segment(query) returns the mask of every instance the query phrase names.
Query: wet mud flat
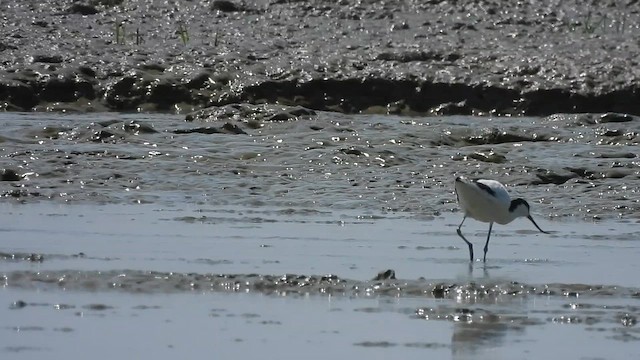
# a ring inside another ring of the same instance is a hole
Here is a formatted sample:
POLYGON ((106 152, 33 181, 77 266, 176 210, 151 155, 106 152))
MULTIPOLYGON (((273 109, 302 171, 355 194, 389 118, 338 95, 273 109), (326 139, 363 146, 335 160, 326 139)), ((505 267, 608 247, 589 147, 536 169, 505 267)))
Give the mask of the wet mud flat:
MULTIPOLYGON (((540 225, 554 233, 548 236, 527 230, 524 222, 497 228, 487 264, 466 262, 466 245, 454 234, 459 218, 449 215, 426 221, 390 214, 348 210, 331 211, 310 215, 305 212, 282 212, 279 208, 193 205, 62 205, 53 203, 1 205, 4 245, 0 257, 2 332, 0 351, 15 358, 31 358, 44 352, 58 356, 69 355, 70 349, 96 351, 98 359, 135 353, 164 357, 180 354, 232 356, 257 356, 256 349, 289 358, 300 351, 312 349, 312 358, 349 354, 383 359, 390 356, 417 358, 432 355, 448 358, 487 358, 493 356, 536 358, 540 355, 623 359, 634 355, 639 342, 640 288, 636 278, 640 248, 638 227, 632 223, 610 222, 541 221, 540 225), (105 338, 120 345, 106 345, 105 338)), ((469 237, 481 243, 486 229, 480 224, 469 226, 469 237)))
POLYGON ((506 184, 513 196, 527 198, 536 217, 555 219, 573 218, 589 220, 616 219, 625 222, 637 222, 640 214, 640 164, 639 160, 640 118, 625 114, 561 114, 540 118, 464 117, 412 117, 373 115, 348 115, 329 112, 302 112, 300 107, 243 104, 203 110, 185 122, 183 116, 168 115, 107 113, 75 115, 35 113, 0 113, 1 170, 0 194, 5 201, 13 203, 49 202, 103 204, 182 204, 281 208, 281 212, 304 213, 313 216, 342 209, 392 213, 423 219, 458 211, 452 183, 456 176, 497 179, 506 184))
POLYGON ((7 110, 110 111, 160 111, 185 113, 207 107, 243 103, 274 103, 345 113, 442 114, 506 114, 542 116, 560 112, 613 112, 640 114, 638 89, 640 48, 637 41, 640 4, 634 1, 602 1, 592 5, 579 1, 537 1, 533 2, 487 1, 464 2, 452 1, 229 1, 225 0, 178 2, 152 1, 49 1, 39 2, 2 1, 0 8, 3 17, 0 33, 0 108, 7 110))

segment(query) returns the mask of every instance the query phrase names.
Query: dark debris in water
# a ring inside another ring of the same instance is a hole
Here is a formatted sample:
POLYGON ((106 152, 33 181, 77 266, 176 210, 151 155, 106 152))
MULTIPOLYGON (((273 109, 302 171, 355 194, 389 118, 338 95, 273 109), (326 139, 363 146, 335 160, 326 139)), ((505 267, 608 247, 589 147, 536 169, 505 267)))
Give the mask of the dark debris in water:
POLYGON ((633 315, 626 313, 620 317, 620 320, 623 326, 628 327, 632 327, 636 325, 637 323, 637 317, 633 315))
POLYGON ((22 178, 20 174, 14 169, 13 169, 4 168, 0 170, 0 181, 20 181, 22 178))
POLYGON ((369 347, 374 347, 387 348, 396 346, 398 344, 386 341, 365 341, 363 342, 355 343, 354 345, 358 346, 369 347))
POLYGON ((14 302, 10 305, 10 309, 20 309, 24 308, 29 305, 24 301, 20 300, 14 302))
POLYGON ((395 271, 391 269, 389 269, 379 272, 373 280, 396 280, 395 271))
POLYGON ((88 304, 90 305, 86 305, 82 308, 89 310, 98 311, 104 311, 110 309, 114 308, 113 307, 103 304, 88 304))

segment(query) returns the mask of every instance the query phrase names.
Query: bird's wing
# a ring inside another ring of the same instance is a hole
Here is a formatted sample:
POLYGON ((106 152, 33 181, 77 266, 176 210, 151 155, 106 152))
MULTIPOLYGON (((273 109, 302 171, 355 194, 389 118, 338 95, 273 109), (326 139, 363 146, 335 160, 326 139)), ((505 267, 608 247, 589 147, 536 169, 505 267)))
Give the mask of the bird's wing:
POLYGON ((511 200, 510 196, 505 186, 499 182, 494 180, 478 179, 480 180, 476 180, 477 183, 487 187, 492 190, 492 194, 500 203, 510 204, 511 200))

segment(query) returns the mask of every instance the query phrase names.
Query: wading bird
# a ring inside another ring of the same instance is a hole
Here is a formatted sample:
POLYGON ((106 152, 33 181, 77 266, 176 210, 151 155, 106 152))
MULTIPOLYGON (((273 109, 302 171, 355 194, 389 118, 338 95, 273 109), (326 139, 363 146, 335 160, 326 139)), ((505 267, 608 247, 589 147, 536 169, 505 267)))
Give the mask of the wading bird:
POLYGON ((462 225, 468 216, 482 222, 487 222, 490 224, 486 242, 484 248, 484 254, 483 261, 486 261, 486 256, 491 233, 494 222, 503 225, 507 224, 519 217, 526 217, 534 224, 537 229, 543 233, 549 234, 538 226, 531 216, 529 204, 523 198, 511 199, 504 185, 497 181, 493 180, 480 179, 476 180, 469 180, 463 177, 457 177, 455 180, 455 190, 458 202, 464 213, 464 217, 457 230, 457 234, 466 242, 469 248, 470 262, 474 261, 473 245, 464 237, 461 231, 462 225))

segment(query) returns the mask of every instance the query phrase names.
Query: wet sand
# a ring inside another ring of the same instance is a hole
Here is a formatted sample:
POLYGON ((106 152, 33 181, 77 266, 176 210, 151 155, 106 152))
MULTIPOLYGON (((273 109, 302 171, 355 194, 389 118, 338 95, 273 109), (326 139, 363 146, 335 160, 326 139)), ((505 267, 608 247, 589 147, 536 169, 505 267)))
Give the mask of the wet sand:
MULTIPOLYGON (((632 357, 637 349, 640 290, 636 277, 640 252, 637 225, 611 222, 599 224, 541 221, 540 225, 554 233, 549 236, 534 232, 525 221, 496 228, 487 265, 478 262, 469 267, 465 246, 454 232, 459 217, 448 215, 425 222, 396 215, 345 210, 318 214, 283 214, 279 209, 193 206, 121 205, 60 205, 50 204, 2 205, 3 254, 0 258, 4 285, 0 291, 4 304, 0 309, 4 322, 1 351, 13 358, 26 359, 37 356, 72 357, 78 351, 91 351, 98 359, 137 355, 167 358, 178 354, 255 357, 265 353, 288 359, 295 353, 308 352, 310 357, 343 356, 385 358, 389 356, 463 358, 563 356, 619 359, 632 357), (395 278, 373 278, 386 269, 395 269, 395 278)), ((480 245, 484 236, 484 226, 472 224, 466 232, 480 245)))

